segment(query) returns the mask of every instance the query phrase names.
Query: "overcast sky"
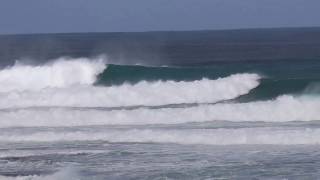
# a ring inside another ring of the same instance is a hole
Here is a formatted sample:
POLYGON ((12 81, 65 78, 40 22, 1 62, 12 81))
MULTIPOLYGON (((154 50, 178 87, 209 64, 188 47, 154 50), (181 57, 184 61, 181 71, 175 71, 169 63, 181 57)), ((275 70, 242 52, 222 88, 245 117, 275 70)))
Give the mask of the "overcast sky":
POLYGON ((320 26, 320 0, 0 0, 0 34, 11 33, 41 33, 64 32, 107 32, 130 31, 171 30, 225 29, 244 28, 314 26, 320 26))

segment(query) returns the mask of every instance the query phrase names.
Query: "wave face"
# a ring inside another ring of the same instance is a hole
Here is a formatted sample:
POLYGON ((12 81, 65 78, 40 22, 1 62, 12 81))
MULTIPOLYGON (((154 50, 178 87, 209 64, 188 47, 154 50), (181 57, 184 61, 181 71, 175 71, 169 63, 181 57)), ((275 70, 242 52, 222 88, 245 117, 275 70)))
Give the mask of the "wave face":
POLYGON ((210 79, 216 79, 220 77, 226 77, 232 74, 241 74, 246 73, 263 75, 263 77, 260 81, 260 85, 245 96, 241 97, 241 101, 268 100, 286 94, 302 93, 310 84, 320 81, 319 67, 320 67, 319 61, 307 62, 292 62, 288 63, 282 62, 274 63, 270 62, 262 63, 229 63, 213 64, 206 66, 194 66, 180 67, 176 66, 150 67, 139 65, 108 65, 108 68, 101 74, 99 76, 97 83, 98 84, 110 86, 115 85, 120 85, 124 83, 134 84, 144 80, 152 82, 155 81, 183 81, 190 82, 203 79, 203 78, 210 79))

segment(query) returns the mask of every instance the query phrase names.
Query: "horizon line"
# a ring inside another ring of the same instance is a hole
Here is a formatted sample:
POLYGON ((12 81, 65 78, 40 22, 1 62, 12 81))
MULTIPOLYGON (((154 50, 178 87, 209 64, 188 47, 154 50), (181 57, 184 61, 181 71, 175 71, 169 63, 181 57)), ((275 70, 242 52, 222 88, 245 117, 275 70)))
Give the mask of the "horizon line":
POLYGON ((214 31, 218 32, 225 31, 237 31, 256 30, 262 30, 291 29, 320 29, 320 26, 284 26, 282 27, 258 27, 240 28, 236 28, 216 29, 202 29, 182 30, 156 30, 136 31, 87 31, 61 32, 42 32, 36 33, 38 32, 32 33, 0 33, 0 36, 10 36, 29 35, 50 35, 69 34, 80 34, 99 33, 111 33, 109 34, 116 33, 155 33, 160 32, 158 33, 165 32, 199 32, 204 31, 202 32, 209 31, 214 31))

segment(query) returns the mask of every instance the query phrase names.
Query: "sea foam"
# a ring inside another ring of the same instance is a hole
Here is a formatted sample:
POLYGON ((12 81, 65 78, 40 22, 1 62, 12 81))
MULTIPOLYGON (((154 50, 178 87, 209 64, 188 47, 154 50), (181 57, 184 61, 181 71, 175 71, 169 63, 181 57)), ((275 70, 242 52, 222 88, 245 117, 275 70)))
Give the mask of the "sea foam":
POLYGON ((130 142, 139 143, 165 143, 188 144, 224 145, 267 144, 287 145, 308 144, 320 144, 320 129, 302 128, 240 128, 238 129, 110 129, 102 131, 91 129, 93 130, 79 131, 48 131, 25 133, 6 134, 0 133, 0 142, 62 142, 85 141, 105 141, 115 143, 126 143, 130 142))

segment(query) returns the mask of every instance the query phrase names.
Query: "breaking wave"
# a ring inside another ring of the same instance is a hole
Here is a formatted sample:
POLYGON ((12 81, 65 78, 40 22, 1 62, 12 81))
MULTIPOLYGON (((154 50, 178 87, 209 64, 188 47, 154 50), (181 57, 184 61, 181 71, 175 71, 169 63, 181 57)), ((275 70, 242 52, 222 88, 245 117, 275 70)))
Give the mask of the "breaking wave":
POLYGON ((259 85, 260 76, 256 74, 234 74, 230 76, 213 80, 209 79, 205 79, 190 81, 174 81, 170 80, 164 81, 155 81, 151 82, 145 81, 140 81, 134 84, 125 83, 120 85, 106 86, 95 86, 99 75, 107 68, 106 59, 103 55, 95 59, 81 58, 73 59, 61 58, 46 64, 34 66, 17 63, 13 66, 0 70, 0 108, 15 108, 40 106, 79 107, 112 107, 135 106, 154 106, 171 104, 192 103, 210 103, 219 101, 232 99, 247 93, 259 85))
POLYGON ((0 92, 18 91, 31 90, 38 90, 46 88, 63 88, 68 87, 74 85, 91 85, 97 80, 97 76, 105 70, 106 66, 106 61, 104 57, 100 57, 95 59, 81 58, 69 60, 66 58, 61 58, 54 61, 54 62, 43 65, 36 66, 26 65, 17 62, 14 66, 6 68, 0 71, 0 92))
POLYGON ((110 125, 134 125, 157 124, 176 124, 192 122, 204 122, 220 120, 237 122, 248 121, 280 122, 297 121, 305 121, 320 120, 320 99, 315 97, 307 97, 282 96, 274 100, 245 103, 224 103, 212 105, 202 105, 193 107, 179 108, 168 108, 154 109, 140 108, 132 110, 110 110, 88 109, 51 108, 47 109, 23 109, 8 111, 0 111, 0 127, 23 127, 70 126, 110 125))

